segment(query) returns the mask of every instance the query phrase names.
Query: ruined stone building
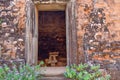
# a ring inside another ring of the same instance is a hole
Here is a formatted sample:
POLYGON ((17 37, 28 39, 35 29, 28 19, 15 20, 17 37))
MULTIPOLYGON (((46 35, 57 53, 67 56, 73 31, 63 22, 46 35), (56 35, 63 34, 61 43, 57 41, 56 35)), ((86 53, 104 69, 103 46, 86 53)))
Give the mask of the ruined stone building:
POLYGON ((54 66, 55 67, 65 67, 66 65, 75 64, 73 63, 78 64, 82 62, 85 62, 91 64, 100 64, 102 69, 106 69, 112 76, 112 80, 120 80, 120 76, 119 78, 120 72, 120 0, 0 0, 0 65, 6 64, 17 63, 27 63, 33 65, 38 64, 41 60, 44 61, 46 66, 50 67, 54 66))

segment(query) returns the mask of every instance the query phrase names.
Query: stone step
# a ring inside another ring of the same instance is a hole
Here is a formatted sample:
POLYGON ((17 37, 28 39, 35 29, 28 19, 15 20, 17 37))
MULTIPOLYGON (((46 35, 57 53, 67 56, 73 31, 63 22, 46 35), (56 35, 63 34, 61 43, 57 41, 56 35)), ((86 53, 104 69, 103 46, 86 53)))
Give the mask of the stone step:
POLYGON ((65 67, 43 67, 40 69, 41 75, 42 75, 46 77, 50 77, 63 76, 63 75, 65 71, 65 67))
POLYGON ((64 77, 59 77, 55 76, 57 77, 41 77, 43 78, 39 80, 68 80, 64 77))
POLYGON ((65 70, 65 67, 42 67, 40 71, 41 71, 41 75, 43 76, 42 79, 39 80, 69 80, 65 78, 63 74, 64 74, 65 70))

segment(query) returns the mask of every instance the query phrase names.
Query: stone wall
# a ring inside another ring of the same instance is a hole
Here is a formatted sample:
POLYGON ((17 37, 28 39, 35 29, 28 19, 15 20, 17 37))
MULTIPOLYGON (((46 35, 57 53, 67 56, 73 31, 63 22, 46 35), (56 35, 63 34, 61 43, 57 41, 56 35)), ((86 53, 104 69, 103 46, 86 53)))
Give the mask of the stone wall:
POLYGON ((14 61, 16 62, 16 60, 18 61, 22 61, 23 58, 24 60, 24 43, 25 39, 24 41, 25 33, 25 1, 23 0, 0 0, 0 66, 2 63, 6 63, 14 61))
MULTIPOLYGON (((77 34, 78 46, 79 62, 85 62, 92 63, 101 64, 101 67, 105 69, 112 75, 112 79, 115 80, 120 80, 119 76, 120 72, 120 0, 76 0, 76 12, 77 34)), ((25 14, 25 0, 0 0, 0 64, 15 61, 13 62, 25 60, 25 14)), ((49 1, 47 0, 42 0, 45 1, 49 1)), ((50 0, 52 1, 54 0, 50 0)), ((57 0, 59 1, 61 0, 57 0)))
POLYGON ((79 45, 78 50, 80 56, 84 56, 84 59, 81 58, 80 60, 84 60, 85 62, 98 64, 98 63, 100 64, 102 68, 106 69, 112 75, 112 79, 115 80, 119 80, 120 68, 120 10, 120 1, 118 0, 77 0, 77 25, 78 47, 79 45), (84 52, 81 52, 82 51, 84 52))

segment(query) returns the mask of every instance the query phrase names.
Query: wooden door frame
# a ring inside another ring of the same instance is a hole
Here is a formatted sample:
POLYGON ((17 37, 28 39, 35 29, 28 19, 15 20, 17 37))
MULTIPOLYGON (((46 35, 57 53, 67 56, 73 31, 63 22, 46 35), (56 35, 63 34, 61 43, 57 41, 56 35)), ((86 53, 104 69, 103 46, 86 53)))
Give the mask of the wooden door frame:
MULTIPOLYGON (((78 63, 77 60, 78 62, 77 56, 78 58, 77 53, 77 36, 76 21, 75 17, 76 13, 75 8, 75 3, 74 1, 70 1, 65 4, 66 6, 65 10, 66 14, 66 45, 67 49, 66 47, 67 51, 67 65, 73 64, 77 64, 78 63), (71 12, 71 13, 69 12, 70 10, 71 12)), ((34 16, 36 17, 32 18, 31 16, 31 18, 30 17, 29 13, 27 11, 27 17, 25 17, 30 19, 28 19, 26 19, 26 29, 25 46, 26 44, 25 52, 26 62, 27 64, 36 65, 38 60, 38 39, 37 41, 38 37, 38 11, 39 11, 37 7, 35 6, 37 5, 32 4, 32 1, 31 3, 33 7, 34 5, 34 13, 35 11, 34 16), (35 33, 31 33, 30 30, 31 22, 32 21, 33 24, 32 27, 33 25, 35 29, 34 30, 35 33), (36 36, 31 36, 31 35, 35 35, 36 36), (31 21, 28 21, 30 20, 31 20, 31 21)), ((62 2, 61 4, 63 4, 62 2)))

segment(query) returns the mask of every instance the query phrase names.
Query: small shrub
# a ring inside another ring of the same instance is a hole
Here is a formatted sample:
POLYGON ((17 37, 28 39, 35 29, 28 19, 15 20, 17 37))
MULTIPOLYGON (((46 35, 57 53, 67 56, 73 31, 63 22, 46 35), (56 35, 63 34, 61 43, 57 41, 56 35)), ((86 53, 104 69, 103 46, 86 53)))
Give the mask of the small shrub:
POLYGON ((40 63, 40 65, 34 66, 31 67, 31 66, 27 64, 25 65, 21 65, 17 68, 14 64, 14 67, 12 68, 10 68, 6 65, 3 66, 5 67, 0 67, 0 80, 38 80, 38 78, 41 78, 40 73, 41 72, 37 72, 40 70, 40 66, 44 63, 40 63))
POLYGON ((73 80, 110 80, 110 75, 107 75, 103 76, 101 71, 100 70, 100 66, 98 65, 90 66, 86 64, 82 64, 82 63, 78 65, 73 64, 75 65, 67 66, 66 68, 66 72, 64 73, 65 77, 70 79, 73 80))

